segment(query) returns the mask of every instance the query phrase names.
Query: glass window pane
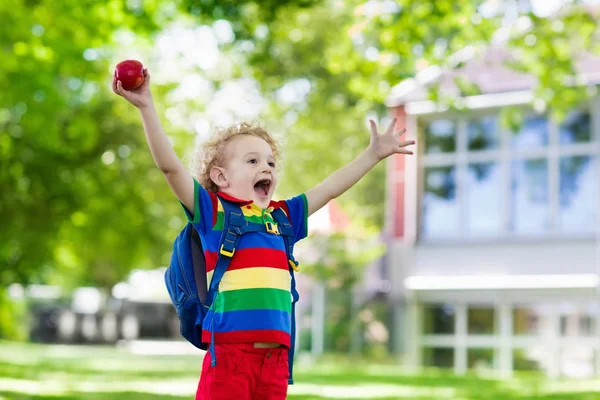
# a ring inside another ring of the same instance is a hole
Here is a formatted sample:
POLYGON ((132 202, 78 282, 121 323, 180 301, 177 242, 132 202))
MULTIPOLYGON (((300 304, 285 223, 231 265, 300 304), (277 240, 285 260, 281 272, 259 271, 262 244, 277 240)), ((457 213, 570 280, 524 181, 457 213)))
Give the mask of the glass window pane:
POLYGON ((502 218, 501 207, 502 203, 501 176, 499 164, 494 162, 473 164, 468 166, 466 194, 468 201, 468 205, 465 211, 468 216, 467 221, 468 233, 487 234, 498 233, 502 227, 502 218))
POLYGON ((544 116, 528 116, 524 121, 518 133, 512 135, 512 148, 516 150, 520 150, 533 149, 543 147, 548 144, 548 119, 544 116))
POLYGON ((438 120, 430 123, 425 129, 425 152, 429 154, 434 153, 443 153, 454 152, 456 149, 456 125, 455 121, 449 120, 438 120))
POLYGON ((595 331, 595 320, 593 315, 582 313, 568 313, 570 314, 561 315, 560 319, 561 333, 562 336, 593 336, 595 331))
POLYGON ((540 335, 542 336, 551 334, 554 332, 555 328, 550 317, 553 312, 554 308, 551 304, 545 304, 541 303, 539 304, 523 305, 517 306, 513 308, 513 333, 516 335, 540 335))
POLYGON ((456 197, 456 175, 454 166, 446 167, 434 167, 426 168, 424 174, 424 185, 422 223, 422 233, 424 237, 430 237, 449 236, 458 232, 459 226, 459 206, 456 197))
POLYGON ((589 112, 579 110, 574 112, 570 113, 561 125, 559 129, 560 135, 560 143, 563 144, 579 143, 584 142, 589 142, 591 138, 591 120, 589 112))
POLYGON ((514 231, 518 233, 537 233, 546 231, 549 227, 548 179, 548 167, 546 159, 535 159, 533 160, 517 160, 513 162, 512 187, 512 203, 513 209, 511 225, 514 231))
POLYGON ((598 183, 596 171, 596 158, 589 156, 575 156, 571 157, 563 157, 560 161, 560 226, 563 231, 576 232, 589 232, 594 230, 596 225, 595 220, 597 211, 597 199, 598 183))
POLYGON ((444 304, 446 305, 425 305, 423 311, 423 320, 424 324, 423 329, 423 334, 453 334, 455 330, 455 311, 452 305, 444 304))
POLYGON ((543 346, 533 346, 526 349, 518 349, 513 351, 513 369, 517 371, 540 371, 544 370, 543 365, 547 358, 548 350, 543 346))
POLYGON ((497 117, 495 116, 487 116, 482 118, 468 121, 467 126, 468 150, 472 151, 489 150, 497 148, 499 145, 497 117))
POLYGON ((540 332, 540 317, 536 311, 532 309, 524 307, 513 308, 513 331, 515 335, 534 335, 540 332))
POLYGON ((495 324, 495 313, 493 308, 487 307, 469 307, 468 312, 468 334, 493 334, 495 330, 494 328, 495 324))
POLYGON ((454 354, 455 352, 453 348, 423 348, 423 362, 424 366, 428 367, 451 368, 454 366, 454 354))
POLYGON ((494 367, 494 349, 488 348, 471 348, 467 350, 468 369, 485 370, 492 370, 494 367))

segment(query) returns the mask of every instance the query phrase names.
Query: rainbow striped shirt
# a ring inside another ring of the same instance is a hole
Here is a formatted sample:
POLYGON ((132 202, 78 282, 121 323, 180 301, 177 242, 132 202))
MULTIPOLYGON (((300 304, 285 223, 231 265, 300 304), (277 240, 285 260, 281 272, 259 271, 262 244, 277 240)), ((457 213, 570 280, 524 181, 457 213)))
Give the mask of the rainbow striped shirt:
MULTIPOLYGON (((202 341, 209 343, 211 339, 210 329, 214 332, 215 343, 235 343, 274 342, 290 347, 291 317, 291 277, 284 242, 281 236, 263 232, 250 232, 240 236, 235 253, 220 283, 218 293, 203 323, 202 341)), ((218 248, 223 227, 224 212, 219 198, 195 182, 195 209, 193 215, 186 209, 186 215, 197 230, 201 239, 205 254, 207 274, 207 282, 210 282, 218 257, 218 248)), ((276 224, 270 213, 274 208, 282 208, 290 220, 294 233, 294 241, 298 241, 307 236, 307 201, 304 194, 284 201, 271 201, 268 208, 264 210, 251 201, 238 200, 221 192, 217 194, 226 200, 238 203, 247 222, 263 224, 267 221, 276 224)))

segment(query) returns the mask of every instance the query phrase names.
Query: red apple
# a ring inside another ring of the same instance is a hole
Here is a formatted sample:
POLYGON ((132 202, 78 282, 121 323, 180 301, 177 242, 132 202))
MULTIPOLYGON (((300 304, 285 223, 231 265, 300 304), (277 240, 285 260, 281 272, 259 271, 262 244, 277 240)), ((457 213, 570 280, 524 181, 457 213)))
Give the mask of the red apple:
POLYGON ((116 65, 114 75, 116 79, 121 81, 123 88, 127 90, 132 90, 136 89, 141 86, 144 82, 143 67, 142 63, 136 60, 125 60, 116 65))

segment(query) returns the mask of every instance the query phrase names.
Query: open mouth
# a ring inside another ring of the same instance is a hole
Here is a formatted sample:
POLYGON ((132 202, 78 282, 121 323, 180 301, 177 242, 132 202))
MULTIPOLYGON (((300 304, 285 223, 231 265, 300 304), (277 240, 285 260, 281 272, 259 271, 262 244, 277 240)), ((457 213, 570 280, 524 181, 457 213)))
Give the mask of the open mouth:
POLYGON ((269 179, 264 179, 259 181, 254 185, 254 189, 257 194, 261 197, 268 197, 269 192, 271 184, 271 180, 269 179))

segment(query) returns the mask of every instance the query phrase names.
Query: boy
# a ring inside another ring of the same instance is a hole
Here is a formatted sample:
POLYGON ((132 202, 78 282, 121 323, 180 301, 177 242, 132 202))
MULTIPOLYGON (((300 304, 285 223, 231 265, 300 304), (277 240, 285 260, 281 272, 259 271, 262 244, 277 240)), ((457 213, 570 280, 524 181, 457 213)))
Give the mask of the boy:
MULTIPOLYGON (((271 200, 277 184, 277 166, 279 151, 273 138, 262 128, 246 123, 240 124, 219 132, 202 145, 201 164, 193 177, 185 168, 171 146, 161 126, 154 107, 149 86, 150 78, 148 71, 144 69, 145 83, 134 91, 124 90, 120 81, 113 77, 113 91, 137 107, 141 114, 146 138, 156 165, 163 173, 169 185, 184 207, 187 216, 199 233, 205 251, 208 283, 217 260, 219 239, 221 235, 223 210, 220 199, 238 203, 246 221, 275 225, 270 213, 276 208, 282 208, 291 222, 296 242, 307 235, 306 221, 310 215, 350 188, 380 161, 393 154, 413 154, 405 148, 415 141, 399 141, 397 137, 405 131, 393 132, 395 118, 383 135, 378 133, 375 123, 371 120, 371 138, 369 147, 351 162, 332 174, 321 183, 305 193, 288 200, 276 202, 271 200)), ((277 234, 262 232, 249 232, 241 237, 231 262, 221 281, 218 292, 203 323, 202 341, 214 343, 216 365, 211 364, 211 352, 205 354, 196 400, 216 400, 220 399, 253 400, 286 399, 288 376, 288 349, 290 345, 291 285, 288 262, 283 241, 277 234)))

